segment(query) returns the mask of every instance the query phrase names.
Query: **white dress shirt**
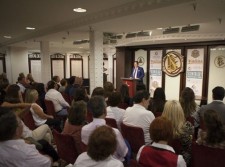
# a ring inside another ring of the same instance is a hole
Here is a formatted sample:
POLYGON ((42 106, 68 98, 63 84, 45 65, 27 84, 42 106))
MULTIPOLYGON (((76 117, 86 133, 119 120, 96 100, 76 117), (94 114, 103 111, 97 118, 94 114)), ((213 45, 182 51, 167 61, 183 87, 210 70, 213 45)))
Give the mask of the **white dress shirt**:
POLYGON ((100 161, 95 161, 92 159, 91 158, 87 153, 88 152, 83 152, 85 153, 80 154, 76 160, 75 165, 74 163, 74 167, 123 167, 123 163, 116 159, 111 156, 110 156, 104 160, 100 161))
POLYGON ((61 93, 54 89, 49 89, 51 90, 48 90, 45 96, 45 99, 48 100, 52 101, 54 105, 55 111, 58 112, 62 110, 62 109, 66 107, 70 107, 70 105, 66 102, 61 93))
POLYGON ((124 114, 125 114, 125 110, 117 107, 113 107, 109 106, 107 108, 107 113, 106 118, 112 118, 116 120, 118 128, 120 129, 118 130, 122 129, 120 127, 120 125, 123 120, 124 114))
POLYGON ((51 165, 51 163, 50 158, 47 157, 39 153, 38 151, 33 144, 27 144, 23 141, 25 140, 18 139, 16 140, 10 140, 2 142, 0 142, 0 166, 3 167, 8 167, 12 166, 17 167, 50 167, 51 165))
MULTIPOLYGON (((97 118, 93 118, 93 120, 92 122, 88 124, 83 127, 82 126, 81 135, 81 139, 83 143, 87 145, 88 143, 89 138, 91 134, 97 127, 101 126, 106 125, 106 123, 104 119, 97 118)), ((128 151, 128 149, 120 132, 118 129, 113 128, 114 131, 116 135, 117 141, 117 148, 113 156, 117 159, 121 161, 124 161, 124 157, 125 157, 128 151)))
POLYGON ((124 118, 123 119, 123 123, 127 125, 135 126, 140 127, 142 128, 144 132, 145 144, 150 144, 151 142, 149 131, 149 128, 151 123, 155 118, 155 117, 151 111, 145 109, 142 105, 136 104, 134 104, 133 107, 128 107, 125 112, 124 118))

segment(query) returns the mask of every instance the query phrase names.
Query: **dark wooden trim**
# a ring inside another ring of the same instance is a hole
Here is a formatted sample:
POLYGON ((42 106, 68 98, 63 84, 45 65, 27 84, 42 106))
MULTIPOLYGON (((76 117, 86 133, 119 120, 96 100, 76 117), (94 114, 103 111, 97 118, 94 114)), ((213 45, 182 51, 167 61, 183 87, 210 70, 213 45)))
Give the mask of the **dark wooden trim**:
POLYGON ((0 53, 0 60, 2 61, 3 67, 3 72, 6 73, 6 63, 5 58, 6 54, 0 53))

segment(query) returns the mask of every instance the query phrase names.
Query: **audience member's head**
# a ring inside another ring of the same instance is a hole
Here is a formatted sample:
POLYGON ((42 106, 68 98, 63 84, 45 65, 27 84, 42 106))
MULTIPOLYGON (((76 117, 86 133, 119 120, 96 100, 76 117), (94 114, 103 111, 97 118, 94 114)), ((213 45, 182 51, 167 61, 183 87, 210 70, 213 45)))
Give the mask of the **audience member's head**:
POLYGON ((137 92, 136 92, 135 96, 133 98, 134 103, 138 104, 142 104, 145 108, 147 108, 149 104, 149 100, 150 94, 147 90, 142 90, 137 92))
POLYGON ((96 161, 100 161, 104 160, 115 152, 117 145, 116 135, 115 134, 112 128, 108 126, 100 126, 94 130, 89 139, 88 146, 87 154, 94 160, 96 161))
POLYGON ((104 88, 105 92, 113 92, 114 91, 114 87, 113 83, 112 83, 108 81, 104 83, 104 88))
POLYGON ((182 128, 185 122, 185 119, 183 110, 179 102, 179 101, 174 100, 170 100, 165 103, 164 109, 162 115, 163 116, 165 117, 172 122, 173 128, 173 135, 176 136, 182 133, 182 128))
POLYGON ((36 91, 37 90, 39 95, 45 94, 46 93, 45 86, 43 83, 36 83, 35 86, 36 91))
POLYGON ((73 85, 75 83, 75 79, 76 77, 75 76, 71 76, 68 80, 68 85, 73 85))
POLYGON ((170 121, 166 118, 161 116, 156 118, 151 122, 149 130, 151 138, 154 142, 158 143, 160 141, 164 141, 168 142, 169 141, 173 138, 173 130, 171 121, 170 121))
POLYGON ((192 115, 192 114, 195 110, 196 109, 195 96, 194 92, 191 88, 187 87, 181 92, 180 101, 180 103, 183 109, 185 116, 186 117, 188 117, 192 115))
POLYGON ((74 93, 73 99, 74 101, 78 101, 83 100, 87 102, 88 100, 87 92, 86 91, 85 87, 80 87, 76 88, 76 91, 74 93))
POLYGON ((36 102, 38 98, 38 94, 37 90, 33 89, 27 89, 26 91, 25 98, 25 102, 28 103, 32 103, 36 102))
POLYGON ((0 82, 0 91, 4 90, 5 92, 9 86, 9 82, 7 78, 1 77, 0 82))
POLYGON ((120 92, 113 92, 109 95, 108 100, 108 102, 109 106, 114 107, 118 106, 121 102, 121 96, 120 92))
POLYGON ((164 88, 157 87, 154 92, 153 99, 155 100, 159 100, 166 101, 166 98, 165 93, 163 89, 164 88))
POLYGON ((217 112, 213 110, 208 110, 204 112, 204 116, 203 118, 206 129, 207 134, 206 138, 206 142, 210 144, 217 144, 225 140, 225 130, 221 119, 217 112))
POLYGON ((14 112, 14 111, 8 108, 0 107, 0 142, 18 138, 21 134, 22 132, 22 128, 19 123, 20 120, 17 117, 14 112))
POLYGON ((94 118, 105 117, 106 113, 106 105, 107 107, 104 97, 100 96, 95 96, 91 97, 91 98, 88 103, 88 110, 92 113, 94 118))
POLYGON ((223 100, 223 99, 225 95, 225 91, 223 87, 218 86, 216 87, 212 90, 213 100, 223 100))
POLYGON ((26 78, 27 78, 28 81, 32 84, 34 82, 35 82, 31 73, 28 73, 26 78))
POLYGON ((61 86, 62 86, 66 87, 67 83, 67 81, 64 77, 60 82, 61 86))
POLYGON ((120 88, 120 91, 122 98, 127 97, 129 97, 129 88, 127 84, 122 84, 120 88))
POLYGON ((23 75, 19 75, 17 79, 18 82, 22 84, 26 83, 26 77, 23 75))
POLYGON ((52 80, 56 83, 59 83, 60 81, 60 77, 58 76, 53 76, 52 80))
POLYGON ((96 96, 96 95, 104 97, 105 93, 104 89, 101 87, 98 87, 94 88, 94 89, 91 96, 96 96))
POLYGON ((73 125, 82 125, 84 124, 87 112, 87 104, 83 101, 75 101, 77 102, 73 102, 69 110, 68 119, 69 123, 73 125))
POLYGON ((47 90, 53 89, 57 89, 57 83, 54 81, 49 81, 47 84, 47 90))
POLYGON ((22 96, 20 91, 20 87, 18 85, 14 84, 13 84, 9 86, 6 92, 5 101, 11 103, 18 103, 23 102, 22 96))

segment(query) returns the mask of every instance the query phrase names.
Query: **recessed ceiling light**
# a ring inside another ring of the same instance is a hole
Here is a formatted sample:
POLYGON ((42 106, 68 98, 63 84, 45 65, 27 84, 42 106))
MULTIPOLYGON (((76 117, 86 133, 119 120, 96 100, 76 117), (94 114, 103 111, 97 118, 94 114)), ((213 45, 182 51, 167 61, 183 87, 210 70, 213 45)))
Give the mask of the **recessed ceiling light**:
POLYGON ((35 30, 35 28, 33 27, 26 27, 27 30, 35 30))
POLYGON ((10 36, 4 36, 2 37, 9 39, 13 37, 10 36))
POLYGON ((81 13, 86 12, 86 9, 80 8, 76 8, 72 10, 75 12, 77 12, 81 13))

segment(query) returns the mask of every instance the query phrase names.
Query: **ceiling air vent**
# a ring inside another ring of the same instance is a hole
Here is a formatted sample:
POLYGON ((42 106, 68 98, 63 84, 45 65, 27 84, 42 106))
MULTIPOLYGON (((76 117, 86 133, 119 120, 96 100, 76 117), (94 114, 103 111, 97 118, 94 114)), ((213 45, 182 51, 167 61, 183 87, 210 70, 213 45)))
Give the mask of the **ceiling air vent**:
POLYGON ((133 38, 137 36, 137 33, 128 33, 127 35, 126 33, 126 38, 133 38))
POLYGON ((179 28, 168 28, 164 30, 163 33, 164 34, 178 33, 179 33, 179 28))
POLYGON ((200 25, 191 25, 193 26, 188 26, 182 27, 181 32, 185 32, 194 31, 198 31, 200 27, 200 25))
POLYGON ((89 40, 77 40, 73 42, 74 45, 85 44, 85 43, 89 43, 89 40))
POLYGON ((142 32, 138 32, 137 35, 139 37, 151 36, 150 35, 150 33, 149 32, 145 32, 141 31, 142 32))

